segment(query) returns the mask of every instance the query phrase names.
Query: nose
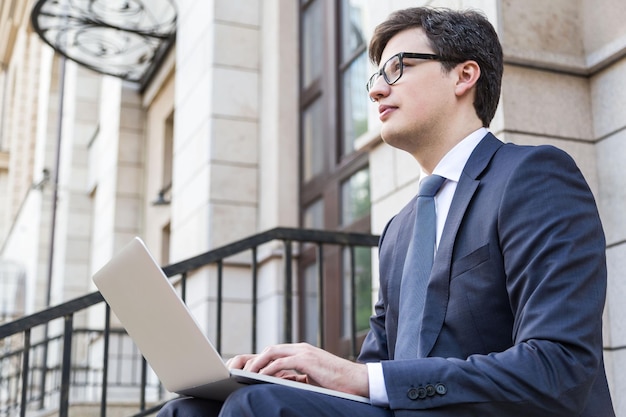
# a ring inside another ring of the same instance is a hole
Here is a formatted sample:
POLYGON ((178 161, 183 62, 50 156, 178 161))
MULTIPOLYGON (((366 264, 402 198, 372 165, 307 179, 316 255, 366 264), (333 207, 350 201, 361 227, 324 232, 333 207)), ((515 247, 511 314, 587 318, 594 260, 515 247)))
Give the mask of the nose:
POLYGON ((389 94, 390 87, 384 79, 382 75, 375 80, 368 93, 369 97, 372 102, 377 102, 380 98, 384 97, 389 94))

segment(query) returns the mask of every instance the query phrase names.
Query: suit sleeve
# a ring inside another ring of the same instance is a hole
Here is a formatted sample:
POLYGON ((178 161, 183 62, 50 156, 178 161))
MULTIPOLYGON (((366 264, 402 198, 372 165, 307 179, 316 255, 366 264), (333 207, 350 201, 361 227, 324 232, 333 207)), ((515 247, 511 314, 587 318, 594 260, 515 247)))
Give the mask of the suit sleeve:
POLYGON ((604 236, 594 199, 582 175, 571 158, 555 148, 542 146, 525 153, 522 159, 509 166, 500 200, 492 202, 496 208, 495 230, 504 265, 506 285, 513 321, 511 347, 501 352, 472 355, 466 358, 445 358, 433 357, 404 361, 383 361, 383 367, 391 408, 395 410, 431 410, 423 416, 450 415, 450 411, 457 410, 460 415, 503 416, 576 416, 584 409, 591 388, 602 364, 602 345, 601 324, 606 288, 606 268, 604 236), (413 401, 407 393, 416 386, 445 386, 445 395, 434 395, 426 401, 413 401))

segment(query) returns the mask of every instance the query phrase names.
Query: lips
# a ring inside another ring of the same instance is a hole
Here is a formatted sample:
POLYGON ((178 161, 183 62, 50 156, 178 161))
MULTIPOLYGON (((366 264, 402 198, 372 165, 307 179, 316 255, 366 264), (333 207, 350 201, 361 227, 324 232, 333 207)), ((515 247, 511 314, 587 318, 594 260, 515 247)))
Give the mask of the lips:
POLYGON ((381 121, 382 121, 388 117, 397 107, 395 106, 385 105, 381 104, 378 109, 379 111, 379 117, 381 121))

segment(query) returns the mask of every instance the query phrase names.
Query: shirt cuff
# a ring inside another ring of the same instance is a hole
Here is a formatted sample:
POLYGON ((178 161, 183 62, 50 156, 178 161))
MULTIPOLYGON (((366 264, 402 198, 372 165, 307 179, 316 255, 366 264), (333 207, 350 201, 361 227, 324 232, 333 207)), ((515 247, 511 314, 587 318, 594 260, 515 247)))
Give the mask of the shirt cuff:
POLYGON ((389 402, 384 379, 382 365, 379 361, 378 363, 366 363, 369 381, 369 395, 371 404, 380 407, 389 407, 389 402))

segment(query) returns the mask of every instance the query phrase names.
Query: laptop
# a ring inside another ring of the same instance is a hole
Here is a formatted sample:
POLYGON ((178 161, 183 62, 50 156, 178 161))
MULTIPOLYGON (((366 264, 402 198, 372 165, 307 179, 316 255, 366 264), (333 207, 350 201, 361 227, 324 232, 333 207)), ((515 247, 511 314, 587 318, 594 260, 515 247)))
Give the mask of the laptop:
POLYGON ((370 403, 368 398, 298 382, 241 370, 228 369, 220 355, 202 331, 187 307, 140 238, 136 237, 93 276, 94 283, 167 390, 178 394, 222 401, 235 390, 246 385, 258 383, 274 383, 334 396, 359 402, 370 403))

